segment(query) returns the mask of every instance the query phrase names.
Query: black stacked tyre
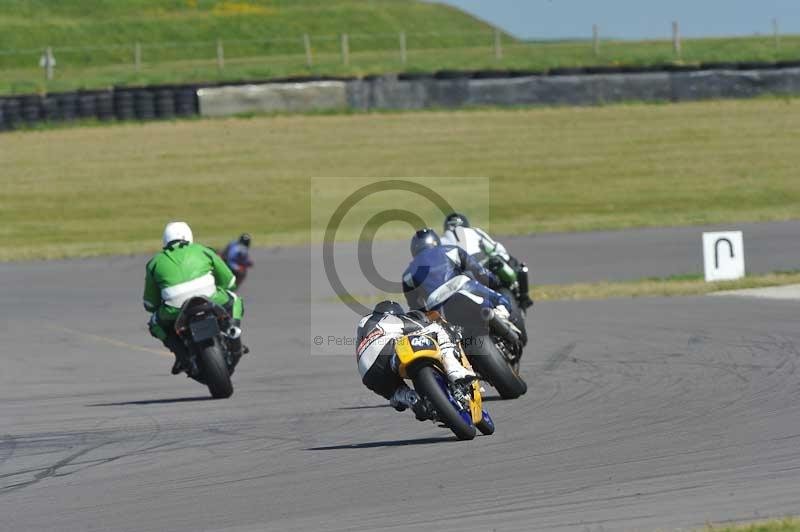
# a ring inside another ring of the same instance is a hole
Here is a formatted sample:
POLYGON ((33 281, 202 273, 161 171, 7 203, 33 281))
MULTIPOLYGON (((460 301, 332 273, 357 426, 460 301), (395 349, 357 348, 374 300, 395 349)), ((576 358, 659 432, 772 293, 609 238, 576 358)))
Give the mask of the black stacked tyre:
POLYGON ((99 120, 106 121, 113 119, 114 117, 113 97, 111 91, 96 92, 96 115, 99 120))
POLYGON ((152 120, 156 118, 155 98, 152 92, 143 89, 135 92, 134 99, 134 105, 136 117, 140 120, 152 120))
POLYGON ((42 99, 39 95, 24 96, 20 100, 22 120, 29 125, 33 125, 43 120, 42 105, 41 103, 42 99))
POLYGON ((155 112, 157 117, 161 119, 173 119, 176 115, 174 92, 170 89, 160 89, 156 92, 155 101, 155 112))
POLYGON ((136 115, 134 103, 134 94, 132 91, 116 90, 113 93, 113 102, 114 114, 118 120, 132 120, 136 118, 136 115))
POLYGON ((42 99, 42 113, 43 119, 49 122, 56 122, 61 120, 62 118, 58 100, 55 96, 47 96, 42 99))
POLYGON ((55 96, 58 102, 59 113, 61 120, 68 121, 75 120, 78 116, 78 94, 74 93, 60 93, 55 96))
POLYGON ((22 123, 21 106, 19 100, 15 98, 9 98, 4 101, 3 110, 4 108, 4 120, 7 129, 16 129, 22 123))
POLYGON ((193 87, 181 87, 176 89, 174 94, 175 100, 175 112, 176 116, 181 117, 194 116, 198 113, 197 89, 193 87))
POLYGON ((94 93, 81 93, 78 97, 78 117, 81 119, 97 119, 96 97, 94 93))

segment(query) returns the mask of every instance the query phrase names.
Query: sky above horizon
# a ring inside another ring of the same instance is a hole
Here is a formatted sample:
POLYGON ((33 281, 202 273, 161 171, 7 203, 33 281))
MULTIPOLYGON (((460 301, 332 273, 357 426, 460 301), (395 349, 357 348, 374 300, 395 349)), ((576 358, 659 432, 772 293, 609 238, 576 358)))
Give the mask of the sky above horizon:
POLYGON ((598 24, 601 34, 610 38, 635 39, 670 38, 672 20, 679 20, 682 35, 686 37, 731 36, 762 34, 772 34, 772 19, 777 18, 781 33, 800 33, 800 0, 553 0, 444 0, 444 2, 461 8, 519 37, 533 39, 590 38, 593 24, 598 24))

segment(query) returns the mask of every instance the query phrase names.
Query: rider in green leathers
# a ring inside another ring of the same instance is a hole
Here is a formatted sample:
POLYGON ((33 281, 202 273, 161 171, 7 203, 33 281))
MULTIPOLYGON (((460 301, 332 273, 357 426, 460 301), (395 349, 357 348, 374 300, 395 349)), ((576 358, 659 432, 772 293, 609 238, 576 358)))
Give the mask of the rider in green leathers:
MULTIPOLYGON (((190 354, 174 330, 174 323, 184 302, 195 296, 206 296, 212 301, 224 307, 232 317, 231 325, 238 329, 243 315, 243 300, 232 291, 235 287, 235 277, 223 260, 212 250, 194 242, 191 228, 185 222, 170 222, 165 228, 163 236, 163 249, 147 263, 143 301, 145 309, 153 314, 148 324, 151 335, 161 340, 175 355, 176 360, 171 373, 176 374, 187 369, 184 365, 190 354)), ((232 342, 233 356, 242 356, 240 329, 238 339, 232 342)))

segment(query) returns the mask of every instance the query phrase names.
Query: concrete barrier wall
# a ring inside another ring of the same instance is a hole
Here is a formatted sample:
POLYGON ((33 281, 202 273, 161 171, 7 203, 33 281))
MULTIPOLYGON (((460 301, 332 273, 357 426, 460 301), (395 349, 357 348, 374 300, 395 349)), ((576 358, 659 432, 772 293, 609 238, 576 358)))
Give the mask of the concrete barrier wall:
POLYGON ((247 113, 286 112, 300 112, 318 110, 343 110, 347 108, 346 83, 339 81, 321 81, 304 83, 270 83, 266 84, 205 88, 198 90, 199 111, 202 116, 226 116, 247 113))
POLYGON ((200 113, 206 116, 218 116, 254 112, 298 112, 318 110, 400 110, 473 106, 570 105, 586 105, 630 101, 682 101, 715 98, 741 98, 769 94, 800 94, 800 68, 744 71, 732 70, 565 75, 551 76, 536 75, 490 79, 437 79, 433 77, 417 79, 399 79, 396 75, 356 80, 210 88, 199 90, 200 113))
POLYGON ((348 101, 350 108, 360 110, 385 109, 419 109, 433 107, 455 108, 465 106, 497 105, 502 106, 535 105, 586 105, 630 101, 684 101, 717 98, 746 98, 765 94, 800 95, 800 68, 767 71, 735 71, 657 72, 648 73, 545 76, 530 76, 514 78, 440 80, 436 79, 404 80, 381 78, 348 82, 348 101))

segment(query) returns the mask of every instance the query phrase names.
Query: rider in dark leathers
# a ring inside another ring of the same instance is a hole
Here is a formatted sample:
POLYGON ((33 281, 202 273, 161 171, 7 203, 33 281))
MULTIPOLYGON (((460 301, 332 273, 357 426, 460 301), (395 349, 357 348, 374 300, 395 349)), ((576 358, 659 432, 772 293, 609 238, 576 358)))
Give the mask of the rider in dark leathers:
POLYGON ((428 415, 424 410, 415 391, 408 387, 397 372, 397 360, 395 354, 395 341, 405 335, 414 333, 429 336, 437 342, 448 379, 452 382, 456 382, 476 377, 474 372, 462 366, 457 357, 456 346, 457 339, 453 335, 452 331, 440 323, 430 321, 424 313, 416 311, 406 313, 398 302, 384 301, 377 304, 372 313, 363 317, 359 323, 357 331, 356 346, 357 363, 363 384, 371 390, 387 399, 396 410, 401 411, 411 407, 419 420, 428 419, 428 415))

